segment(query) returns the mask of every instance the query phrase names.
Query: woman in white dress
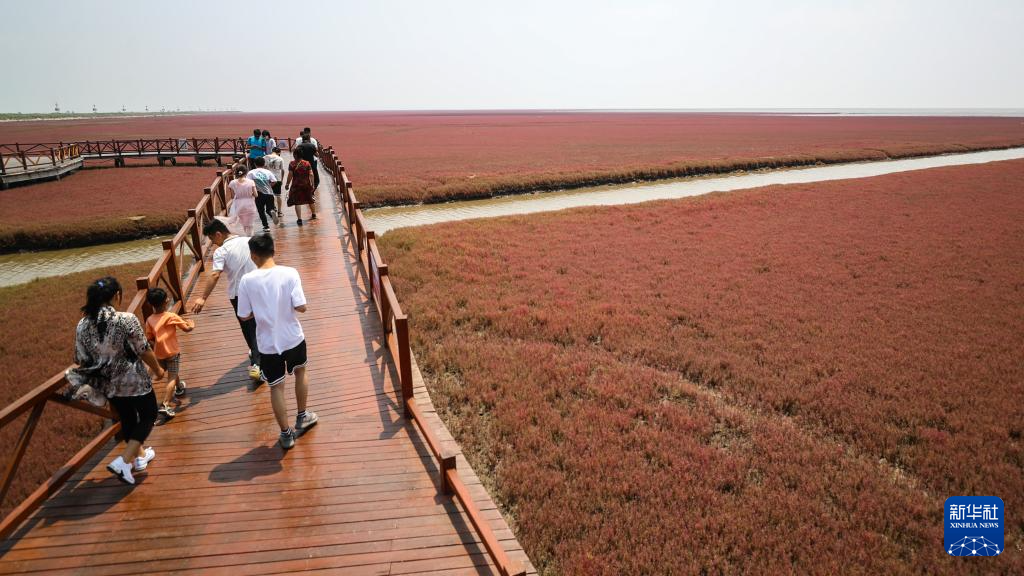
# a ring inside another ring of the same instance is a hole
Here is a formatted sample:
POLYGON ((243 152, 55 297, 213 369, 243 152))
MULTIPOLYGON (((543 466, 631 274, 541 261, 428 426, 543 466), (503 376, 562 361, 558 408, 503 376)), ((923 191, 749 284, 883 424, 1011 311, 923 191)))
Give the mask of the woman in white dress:
POLYGON ((245 236, 251 236, 254 228, 255 223, 258 218, 258 213, 255 201, 258 192, 254 182, 246 178, 247 170, 242 166, 236 166, 234 170, 234 179, 227 185, 232 193, 233 200, 228 217, 235 221, 243 228, 245 236))

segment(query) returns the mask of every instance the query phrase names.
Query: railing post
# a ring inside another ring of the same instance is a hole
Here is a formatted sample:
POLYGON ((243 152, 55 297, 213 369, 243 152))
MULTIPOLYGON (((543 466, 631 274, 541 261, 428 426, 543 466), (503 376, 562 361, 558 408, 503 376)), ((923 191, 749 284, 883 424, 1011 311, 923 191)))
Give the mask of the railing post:
MULTIPOLYGON (((136 280, 136 284, 137 290, 145 292, 150 288, 149 277, 138 277, 136 280)), ((143 316, 143 323, 153 313, 153 309, 146 299, 143 299, 141 308, 143 316)))
POLYGON ((439 460, 441 480, 441 490, 443 494, 450 495, 454 492, 449 477, 449 471, 455 471, 457 466, 457 457, 446 449, 444 453, 440 456, 439 460))
POLYGON ((214 207, 215 198, 212 193, 212 189, 208 187, 204 189, 204 195, 208 196, 208 200, 206 204, 206 212, 207 222, 212 221, 217 211, 215 205, 214 207))
POLYGON ((219 171, 220 182, 218 186, 217 193, 220 205, 220 209, 225 215, 227 212, 227 199, 226 195, 227 187, 227 174, 231 171, 229 170, 219 171))
POLYGON ((202 238, 202 232, 200 228, 198 215, 195 209, 189 209, 187 213, 189 218, 193 218, 193 224, 191 232, 195 254, 194 256, 200 267, 200 271, 204 270, 205 262, 203 253, 202 238))
MULTIPOLYGON (((386 295, 383 288, 384 280, 388 275, 388 268, 387 264, 381 263, 377 266, 378 274, 378 284, 381 290, 380 303, 382 328, 385 340, 392 330, 391 323, 391 309, 390 300, 386 295)), ((372 258, 372 254, 368 254, 372 258)))
MULTIPOLYGON (((393 351, 392 350, 393 358, 397 352, 399 368, 399 376, 403 400, 403 408, 407 405, 407 401, 413 398, 413 392, 411 362, 411 351, 409 347, 409 338, 407 317, 403 316, 394 318, 398 351, 393 351)), ((407 416, 409 411, 406 407, 405 411, 407 416)))
POLYGON ((161 245, 165 251, 170 252, 167 262, 167 269, 168 279, 170 283, 170 287, 175 296, 175 300, 183 303, 184 296, 181 284, 181 277, 179 271, 179 267, 174 252, 174 247, 173 240, 164 240, 161 245))

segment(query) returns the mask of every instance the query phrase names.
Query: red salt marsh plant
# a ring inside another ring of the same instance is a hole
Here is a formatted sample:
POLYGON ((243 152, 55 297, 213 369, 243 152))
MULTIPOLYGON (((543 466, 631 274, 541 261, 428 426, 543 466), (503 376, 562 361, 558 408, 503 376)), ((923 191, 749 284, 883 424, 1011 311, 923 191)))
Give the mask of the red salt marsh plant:
POLYGON ((88 245, 146 237, 150 235, 176 231, 186 219, 187 209, 195 207, 205 187, 210 185, 217 173, 214 167, 135 167, 119 169, 92 169, 79 171, 58 181, 52 181, 0 191, 0 198, 4 198, 4 208, 0 213, 0 252, 88 245))
MULTIPOLYGON (((692 199, 448 224, 389 232, 380 242, 401 302, 410 315, 415 351, 443 417, 514 520, 530 558, 553 573, 904 573, 1023 572, 1021 555, 1008 553, 994 566, 952 562, 942 549, 942 501, 951 494, 999 495, 1010 511, 1024 508, 1024 259, 1024 161, 903 173, 868 179, 766 188, 692 199)), ((1008 513, 1007 550, 1021 547, 1024 527, 1008 513)))
POLYGON ((0 142, 28 142, 113 138, 242 136, 256 127, 266 128, 279 137, 294 137, 303 126, 310 126, 321 143, 335 146, 366 205, 435 201, 574 186, 824 162, 866 160, 1024 145, 1024 125, 1019 118, 937 117, 796 116, 751 114, 645 113, 490 112, 308 113, 220 114, 143 118, 0 123, 0 142))
MULTIPOLYGON (((86 286, 95 279, 108 275, 118 278, 125 291, 125 304, 134 295, 135 278, 148 274, 155 262, 151 261, 82 272, 54 278, 41 279, 11 287, 0 287, 0 375, 0 406, 7 406, 69 365, 74 361, 75 328, 82 315, 79 308, 84 304, 86 286)), ((45 409, 6 500, 0 503, 0 515, 5 515, 43 482, 100 431, 101 421, 99 417, 51 403, 45 409)), ((6 448, 1 453, 4 463, 15 445, 26 420, 26 414, 0 431, 0 444, 6 448)))

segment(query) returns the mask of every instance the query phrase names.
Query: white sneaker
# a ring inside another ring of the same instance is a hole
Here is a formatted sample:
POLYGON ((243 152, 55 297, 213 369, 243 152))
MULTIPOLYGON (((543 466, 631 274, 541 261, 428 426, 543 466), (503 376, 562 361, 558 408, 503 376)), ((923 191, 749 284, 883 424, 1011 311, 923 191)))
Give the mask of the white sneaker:
POLYGON ((151 447, 146 447, 144 451, 145 456, 135 458, 134 465, 135 471, 142 471, 146 469, 148 465, 156 456, 155 450, 151 447))
POLYGON ((124 461, 123 457, 119 456, 106 467, 106 468, 123 482, 130 485, 134 485, 135 481, 132 475, 132 465, 124 461))

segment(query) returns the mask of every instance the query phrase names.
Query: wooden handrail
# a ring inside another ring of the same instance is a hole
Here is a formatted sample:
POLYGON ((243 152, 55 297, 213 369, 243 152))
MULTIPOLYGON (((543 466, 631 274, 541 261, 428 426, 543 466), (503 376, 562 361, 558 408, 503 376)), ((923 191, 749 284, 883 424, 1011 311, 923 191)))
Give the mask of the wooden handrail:
POLYGON ((521 563, 511 560, 490 528, 465 485, 459 476, 456 468, 447 470, 447 481, 482 540, 486 549, 497 566, 502 576, 525 576, 526 572, 521 563))
POLYGON ((523 576, 526 572, 521 563, 511 560, 480 511, 458 473, 455 456, 443 447, 426 420, 415 399, 412 378, 412 355, 409 336, 408 319, 401 307, 387 272, 387 265, 377 247, 375 233, 369 229, 351 181, 334 153, 333 147, 320 150, 321 163, 334 178, 339 198, 345 210, 350 235, 355 236, 355 255, 370 285, 370 295, 376 302, 376 309, 384 330, 384 341, 398 370, 403 412, 416 426, 438 464, 440 490, 446 494, 453 494, 462 507, 502 576, 523 576))

